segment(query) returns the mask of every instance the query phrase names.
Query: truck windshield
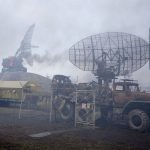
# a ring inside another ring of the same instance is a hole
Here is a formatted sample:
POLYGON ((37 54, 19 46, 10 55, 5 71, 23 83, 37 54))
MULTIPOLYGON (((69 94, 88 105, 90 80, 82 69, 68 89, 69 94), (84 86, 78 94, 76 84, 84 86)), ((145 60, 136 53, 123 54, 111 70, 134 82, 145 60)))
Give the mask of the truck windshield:
POLYGON ((123 91, 123 89, 124 89, 122 85, 116 85, 116 91, 123 91))
POLYGON ((129 85, 127 88, 128 90, 133 92, 138 91, 138 86, 134 85, 129 85))

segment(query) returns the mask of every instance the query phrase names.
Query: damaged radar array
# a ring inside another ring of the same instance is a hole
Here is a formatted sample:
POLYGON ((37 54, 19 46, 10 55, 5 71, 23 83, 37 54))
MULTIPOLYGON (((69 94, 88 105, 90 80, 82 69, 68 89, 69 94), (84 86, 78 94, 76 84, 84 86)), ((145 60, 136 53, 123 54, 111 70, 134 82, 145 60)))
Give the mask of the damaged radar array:
POLYGON ((25 35, 22 41, 21 40, 21 44, 20 46, 16 52, 14 56, 11 56, 7 58, 3 59, 2 66, 3 66, 2 71, 3 72, 17 72, 15 71, 27 72, 27 67, 26 69, 23 65, 23 59, 24 59, 28 62, 26 63, 32 64, 31 53, 31 49, 32 47, 36 47, 37 46, 32 46, 31 43, 33 33, 35 25, 34 24, 30 26, 25 35))

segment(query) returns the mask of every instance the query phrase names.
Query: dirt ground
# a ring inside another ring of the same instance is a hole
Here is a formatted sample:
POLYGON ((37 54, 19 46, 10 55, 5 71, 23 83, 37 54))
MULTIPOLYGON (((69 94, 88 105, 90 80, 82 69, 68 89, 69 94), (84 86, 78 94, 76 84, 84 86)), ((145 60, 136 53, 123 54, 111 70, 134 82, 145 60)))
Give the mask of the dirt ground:
POLYGON ((102 127, 94 129, 73 128, 73 124, 69 123, 61 123, 63 122, 51 123, 49 121, 49 113, 39 111, 27 110, 23 110, 21 113, 21 119, 18 119, 19 109, 5 108, 0 108, 0 150, 150 150, 150 133, 140 133, 129 129, 125 126, 121 125, 115 125, 102 127), (47 131, 54 133, 46 137, 40 138, 33 138, 28 135, 32 134, 39 133, 47 131))

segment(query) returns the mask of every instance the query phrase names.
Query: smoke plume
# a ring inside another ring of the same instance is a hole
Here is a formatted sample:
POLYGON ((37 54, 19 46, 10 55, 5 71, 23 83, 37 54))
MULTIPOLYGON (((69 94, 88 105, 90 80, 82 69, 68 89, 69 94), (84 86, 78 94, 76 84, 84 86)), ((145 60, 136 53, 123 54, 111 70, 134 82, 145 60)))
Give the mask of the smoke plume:
POLYGON ((42 55, 36 54, 32 54, 27 58, 26 59, 27 63, 31 66, 33 66, 34 62, 41 64, 43 63, 50 66, 53 65, 60 64, 61 62, 61 64, 66 62, 67 58, 66 59, 65 53, 55 54, 53 55, 47 51, 44 52, 46 53, 42 55))

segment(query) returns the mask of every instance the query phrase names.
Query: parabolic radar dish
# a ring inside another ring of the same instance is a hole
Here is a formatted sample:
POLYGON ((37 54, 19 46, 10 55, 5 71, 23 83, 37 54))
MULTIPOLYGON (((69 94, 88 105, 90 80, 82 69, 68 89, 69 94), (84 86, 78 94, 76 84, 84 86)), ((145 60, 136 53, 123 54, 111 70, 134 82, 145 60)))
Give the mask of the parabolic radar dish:
POLYGON ((98 62, 104 62, 105 64, 105 68, 113 68, 113 71, 115 75, 125 75, 129 73, 131 73, 139 69, 145 65, 148 62, 149 58, 149 43, 139 37, 134 35, 121 32, 105 32, 107 33, 103 33, 95 35, 90 36, 78 42, 69 49, 69 58, 70 62, 80 69, 86 71, 90 71, 94 72, 97 71, 98 67, 98 62))

